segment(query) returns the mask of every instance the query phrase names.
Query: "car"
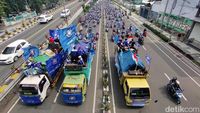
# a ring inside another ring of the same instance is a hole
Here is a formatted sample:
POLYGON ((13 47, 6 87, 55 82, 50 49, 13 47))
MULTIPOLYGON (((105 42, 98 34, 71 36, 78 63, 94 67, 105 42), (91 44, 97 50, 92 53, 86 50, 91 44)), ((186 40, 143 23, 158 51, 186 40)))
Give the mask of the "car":
POLYGON ((23 49, 21 48, 25 48, 29 46, 30 45, 31 45, 30 43, 25 40, 21 39, 19 39, 15 41, 6 46, 3 50, 0 55, 0 63, 3 64, 9 64, 13 63, 18 60, 18 58, 22 56, 23 54, 23 49))
POLYGON ((61 18, 64 18, 70 15, 70 10, 68 9, 64 9, 61 13, 61 15, 60 13, 61 18))
POLYGON ((47 23, 52 20, 53 20, 53 15, 51 15, 43 14, 38 17, 38 22, 42 24, 43 23, 47 23))

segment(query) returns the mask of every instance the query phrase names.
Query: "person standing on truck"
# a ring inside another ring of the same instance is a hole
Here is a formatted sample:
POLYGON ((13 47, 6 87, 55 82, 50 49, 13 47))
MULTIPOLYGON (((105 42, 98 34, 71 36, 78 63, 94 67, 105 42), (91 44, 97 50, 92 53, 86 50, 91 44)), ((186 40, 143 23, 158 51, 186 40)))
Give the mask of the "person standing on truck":
POLYGON ((79 58, 78 63, 78 65, 84 65, 84 62, 82 56, 77 57, 79 58))

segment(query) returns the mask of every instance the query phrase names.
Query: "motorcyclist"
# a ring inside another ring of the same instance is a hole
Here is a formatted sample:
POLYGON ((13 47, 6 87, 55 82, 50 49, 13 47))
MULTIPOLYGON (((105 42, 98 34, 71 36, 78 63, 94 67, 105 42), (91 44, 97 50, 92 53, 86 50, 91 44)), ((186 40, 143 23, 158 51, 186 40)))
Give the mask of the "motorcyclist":
POLYGON ((180 89, 180 85, 179 87, 180 82, 178 81, 176 77, 174 77, 169 81, 171 81, 171 85, 176 89, 180 89))

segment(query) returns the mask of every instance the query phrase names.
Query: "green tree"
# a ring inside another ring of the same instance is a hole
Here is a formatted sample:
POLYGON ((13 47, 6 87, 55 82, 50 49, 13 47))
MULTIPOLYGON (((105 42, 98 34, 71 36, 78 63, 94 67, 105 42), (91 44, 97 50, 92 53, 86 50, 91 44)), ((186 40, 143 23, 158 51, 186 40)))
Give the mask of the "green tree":
POLYGON ((0 0, 0 17, 5 16, 5 12, 6 4, 4 0, 0 0))

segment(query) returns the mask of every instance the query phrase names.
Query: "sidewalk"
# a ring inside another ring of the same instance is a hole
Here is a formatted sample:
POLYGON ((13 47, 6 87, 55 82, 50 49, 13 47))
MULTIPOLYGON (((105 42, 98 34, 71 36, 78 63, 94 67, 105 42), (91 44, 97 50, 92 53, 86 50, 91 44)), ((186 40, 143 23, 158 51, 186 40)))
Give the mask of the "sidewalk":
MULTIPOLYGON (((170 40, 171 40, 168 44, 172 46, 174 48, 180 52, 188 58, 193 61, 199 65, 200 65, 200 51, 197 50, 183 42, 177 40, 177 37, 174 36, 165 31, 162 30, 162 29, 151 23, 145 19, 143 19, 145 18, 141 19, 143 17, 140 17, 140 20, 141 20, 146 24, 147 24, 151 27, 160 32, 170 40)), ((138 18, 138 15, 134 14, 135 17, 138 18)))
MULTIPOLYGON (((7 39, 11 38, 16 35, 34 26, 38 24, 37 19, 37 15, 36 17, 29 19, 27 19, 25 20, 10 26, 4 26, 3 29, 0 30, 0 43, 7 40, 7 39)), ((57 6, 51 9, 45 11, 45 13, 52 14, 53 14, 58 11, 62 9, 63 5, 62 4, 62 8, 61 6, 57 6)), ((65 5, 73 4, 74 3, 79 1, 77 0, 75 0, 71 2, 67 2, 65 5)))
MULTIPOLYGON (((165 31, 163 31, 163 30, 152 23, 151 23, 146 19, 132 12, 131 14, 131 18, 138 20, 139 24, 143 25, 146 24, 150 26, 150 27, 154 29, 158 32, 163 35, 171 41, 169 42, 168 43, 168 44, 180 52, 195 63, 200 66, 200 51, 199 51, 195 49, 183 42, 177 40, 177 37, 174 36, 165 31)), ((129 10, 121 5, 119 5, 119 4, 115 2, 116 4, 117 5, 121 7, 121 9, 128 11, 129 11, 129 10)))

